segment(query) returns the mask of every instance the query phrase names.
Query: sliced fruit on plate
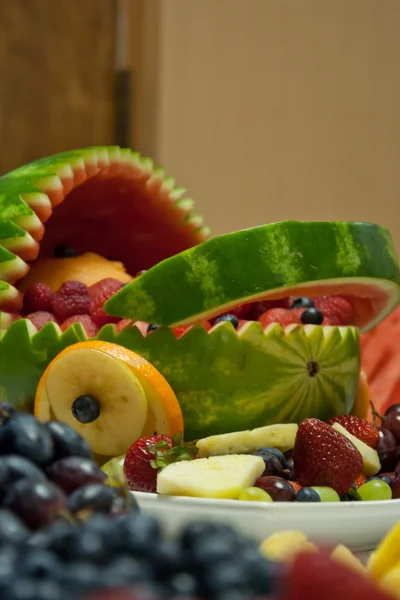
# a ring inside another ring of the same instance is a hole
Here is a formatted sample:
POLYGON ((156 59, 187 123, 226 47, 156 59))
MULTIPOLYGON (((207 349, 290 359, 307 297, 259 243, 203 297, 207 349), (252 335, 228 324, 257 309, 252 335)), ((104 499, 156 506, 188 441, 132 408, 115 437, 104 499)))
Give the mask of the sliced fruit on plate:
POLYGON ((400 563, 400 522, 387 533, 374 552, 372 552, 369 558, 367 566, 369 574, 377 581, 379 581, 394 568, 400 563))
POLYGON ((105 456, 113 456, 126 452, 133 442, 143 436, 148 431, 174 435, 177 431, 183 432, 182 414, 175 395, 167 382, 157 370, 142 357, 127 349, 117 345, 99 341, 86 341, 69 346, 52 361, 41 377, 36 393, 34 410, 37 417, 43 421, 58 420, 71 426, 87 440, 95 454, 105 456))
POLYGON ((262 448, 268 447, 275 448, 283 452, 290 450, 294 447, 298 424, 279 424, 262 427, 251 430, 234 432, 225 434, 216 435, 198 440, 196 444, 199 452, 200 457, 216 456, 230 454, 248 454, 256 451, 262 448))
POLYGON ((157 492, 162 495, 174 495, 206 498, 237 499, 243 490, 253 485, 257 478, 261 476, 265 468, 264 462, 261 457, 248 455, 229 455, 223 456, 204 458, 188 461, 176 462, 167 466, 159 472, 157 479, 157 492))
POLYGON ((280 562, 291 562, 297 553, 301 552, 318 552, 317 546, 307 538, 307 537, 303 532, 296 530, 288 530, 286 531, 278 531, 271 535, 266 539, 262 543, 260 547, 261 552, 267 559, 280 562))
MULTIPOLYGON (((123 263, 131 275, 204 240, 208 233, 199 216, 191 214, 194 202, 185 196, 185 189, 175 186, 174 179, 165 175, 163 169, 154 167, 153 162, 128 149, 113 146, 88 148, 66 152, 42 159, 21 167, 0 178, 0 311, 17 312, 22 301, 14 287, 4 287, 5 282, 13 286, 28 273, 30 262, 39 257, 38 275, 49 267, 47 260, 61 255, 65 257, 71 256, 71 252, 60 253, 60 248, 72 248, 76 254, 94 253, 103 257, 111 257, 123 263)), ((20 282, 21 289, 25 289, 24 283, 20 282)))
POLYGON ((364 330, 371 328, 385 318, 400 302, 400 271, 394 245, 389 233, 385 228, 374 224, 351 222, 297 222, 287 221, 236 232, 215 238, 161 262, 128 285, 106 303, 106 311, 113 315, 166 325, 186 325, 224 313, 239 305, 256 301, 298 296, 321 297, 339 293, 350 298, 354 309, 354 324, 364 330))

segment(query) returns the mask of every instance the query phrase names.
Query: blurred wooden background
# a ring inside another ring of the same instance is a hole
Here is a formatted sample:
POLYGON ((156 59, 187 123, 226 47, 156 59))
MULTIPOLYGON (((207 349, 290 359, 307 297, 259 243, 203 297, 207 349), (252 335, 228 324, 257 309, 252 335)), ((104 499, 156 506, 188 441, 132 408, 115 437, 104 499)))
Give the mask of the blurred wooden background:
POLYGON ((358 219, 376 221, 389 226, 400 249, 400 180, 398 165, 400 154, 400 1, 394 0, 205 0, 0 0, 0 173, 39 156, 74 147, 115 142, 115 73, 117 66, 132 69, 134 89, 128 139, 134 147, 156 159, 189 190, 214 233, 281 219, 358 219), (126 39, 124 44, 118 25, 121 14, 125 17, 126 39))

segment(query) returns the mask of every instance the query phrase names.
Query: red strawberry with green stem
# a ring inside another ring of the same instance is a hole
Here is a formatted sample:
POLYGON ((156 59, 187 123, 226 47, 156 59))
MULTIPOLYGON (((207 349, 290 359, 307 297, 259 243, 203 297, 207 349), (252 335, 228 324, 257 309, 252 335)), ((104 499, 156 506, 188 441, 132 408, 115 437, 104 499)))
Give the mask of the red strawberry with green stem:
POLYGON ((296 437, 293 454, 294 468, 299 483, 303 486, 327 486, 333 488, 339 495, 347 492, 352 484, 363 471, 363 460, 361 454, 354 444, 330 425, 315 418, 307 418, 300 423, 296 437))
POLYGON ((191 460, 197 457, 197 446, 193 443, 183 444, 181 435, 177 434, 174 438, 164 435, 155 435, 139 439, 131 446, 126 455, 124 463, 124 472, 129 490, 134 491, 156 493, 157 487, 157 474, 161 469, 174 462, 185 460, 191 460))

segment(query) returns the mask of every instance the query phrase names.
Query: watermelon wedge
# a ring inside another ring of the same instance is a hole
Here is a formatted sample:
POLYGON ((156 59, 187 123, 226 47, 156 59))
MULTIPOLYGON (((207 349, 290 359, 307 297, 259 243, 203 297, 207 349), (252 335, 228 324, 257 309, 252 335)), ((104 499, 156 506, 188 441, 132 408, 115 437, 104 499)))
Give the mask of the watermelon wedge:
POLYGON ((21 308, 21 296, 15 285, 28 273, 31 262, 38 258, 52 257, 58 244, 69 244, 80 254, 91 252, 106 257, 118 257, 133 276, 140 269, 149 268, 161 260, 201 242, 207 237, 208 231, 202 224, 201 217, 191 214, 194 202, 185 195, 185 189, 176 186, 173 178, 166 176, 162 168, 155 168, 152 161, 130 150, 117 147, 95 147, 63 153, 39 160, 15 170, 0 178, 0 312, 18 312, 21 308))
POLYGON ((365 331, 373 327, 387 316, 400 303, 400 272, 394 245, 389 232, 379 225, 355 222, 285 222, 270 224, 217 237, 163 261, 129 284, 107 302, 105 309, 111 315, 170 326, 188 325, 227 312, 238 305, 251 302, 297 296, 319 297, 340 294, 350 298, 356 315, 354 325, 365 331))

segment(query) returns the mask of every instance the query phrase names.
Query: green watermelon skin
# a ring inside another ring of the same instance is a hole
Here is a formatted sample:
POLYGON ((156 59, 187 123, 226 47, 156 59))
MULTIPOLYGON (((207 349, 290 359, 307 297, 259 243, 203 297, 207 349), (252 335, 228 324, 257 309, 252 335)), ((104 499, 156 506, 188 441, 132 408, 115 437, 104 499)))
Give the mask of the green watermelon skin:
POLYGON ((388 230, 378 225, 354 222, 298 222, 288 221, 270 224, 217 237, 163 261, 124 288, 106 303, 106 311, 112 315, 163 325, 183 325, 224 312, 236 304, 258 300, 279 292, 281 297, 291 295, 291 288, 298 290, 303 286, 330 286, 333 294, 335 287, 341 294, 347 284, 357 284, 365 290, 377 289, 383 298, 382 304, 364 328, 372 328, 400 303, 400 270, 394 245, 388 230))
MULTIPOLYGON (((184 417, 186 440, 196 439, 210 435, 252 428, 275 423, 298 422, 309 415, 325 420, 337 414, 350 412, 354 403, 360 370, 360 349, 358 328, 347 327, 292 326, 284 330, 279 324, 269 326, 265 333, 258 322, 248 323, 238 335, 230 323, 222 323, 209 333, 200 325, 194 327, 178 340, 169 328, 160 328, 144 337, 136 327, 128 327, 118 333, 113 325, 104 326, 96 338, 124 346, 138 353, 155 365, 168 381, 178 397, 184 417), (317 356, 322 370, 311 378, 307 367, 317 356)), ((31 411, 36 388, 40 377, 51 360, 67 346, 87 339, 80 324, 74 324, 64 333, 52 322, 36 333, 28 320, 21 320, 14 323, 5 333, 0 344, 0 400, 7 400, 20 409, 31 411)))
MULTIPOLYGON (((46 239, 47 222, 71 192, 75 192, 82 186, 83 193, 77 205, 75 219, 79 219, 82 211, 85 220, 91 216, 84 204, 92 181, 98 193, 99 186, 107 186, 107 190, 111 189, 113 200, 124 193, 124 186, 129 183, 132 197, 137 193, 137 202, 133 201, 132 208, 140 215, 154 214, 154 220, 160 228, 165 222, 165 227, 174 233, 180 251, 203 241, 209 234, 208 228, 203 225, 201 216, 191 214, 195 202, 187 196, 184 188, 176 186, 174 178, 167 176, 162 168, 156 167, 151 159, 141 156, 136 152, 115 146, 100 146, 69 151, 35 161, 0 177, 0 313, 20 312, 22 300, 15 285, 28 271, 30 262, 36 259, 46 239)), ((171 249, 163 246, 156 261, 174 253, 171 249)), ((151 227, 145 233, 149 240, 153 234, 157 239, 158 229, 152 232, 151 227)), ((107 208, 100 206, 107 226, 107 208)), ((143 231, 132 231, 132 239, 143 234, 143 231)), ((61 239, 59 243, 69 241, 61 239)))

